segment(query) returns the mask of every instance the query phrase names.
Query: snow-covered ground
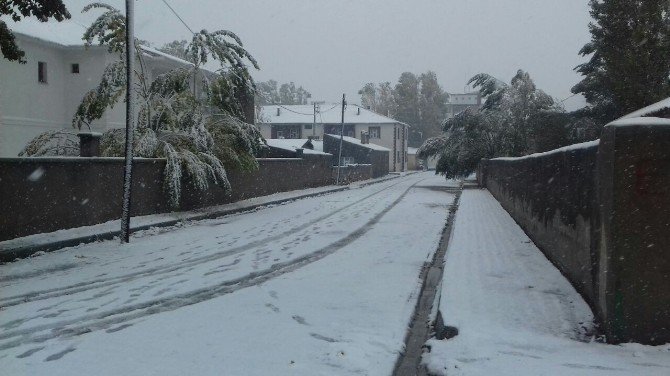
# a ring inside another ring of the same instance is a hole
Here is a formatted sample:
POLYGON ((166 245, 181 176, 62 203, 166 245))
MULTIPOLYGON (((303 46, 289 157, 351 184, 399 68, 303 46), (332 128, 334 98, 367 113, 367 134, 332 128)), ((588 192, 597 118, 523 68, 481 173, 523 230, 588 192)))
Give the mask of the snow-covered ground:
POLYGON ((464 375, 670 375, 670 345, 653 347, 631 344, 616 346, 593 342, 589 334, 593 326, 593 314, 582 298, 552 264, 548 261, 495 199, 486 190, 465 190, 462 195, 446 257, 440 306, 445 324, 459 328, 459 335, 449 340, 429 340, 431 352, 423 359, 433 374, 453 376, 464 375))
POLYGON ((136 233, 128 246, 111 241, 83 245, 0 266, 0 368, 5 375, 65 375, 347 375, 351 374, 390 375, 402 345, 420 286, 419 272, 435 251, 453 196, 441 190, 446 185, 444 179, 425 172, 359 188, 291 202, 246 213, 136 233))

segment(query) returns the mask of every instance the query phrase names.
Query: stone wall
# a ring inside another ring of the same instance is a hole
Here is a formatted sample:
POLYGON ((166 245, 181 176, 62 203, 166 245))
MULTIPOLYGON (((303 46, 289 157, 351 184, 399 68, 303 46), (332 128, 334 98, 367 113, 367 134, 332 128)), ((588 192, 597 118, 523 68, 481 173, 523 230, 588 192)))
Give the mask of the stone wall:
MULTIPOLYGON (((95 224, 119 218, 121 214, 123 167, 123 158, 0 158, 0 241, 28 235, 95 224)), ((249 198, 287 191, 332 184, 332 157, 306 156, 302 158, 259 159, 260 169, 253 172, 228 171, 228 176, 232 186, 232 193, 228 196, 220 187, 212 186, 205 192, 199 192, 184 185, 180 210, 185 210, 233 202, 249 198)), ((131 212, 133 216, 170 212, 163 189, 163 171, 166 160, 137 158, 134 162, 131 212)))
POLYGON ((478 181, 490 191, 544 253, 564 274, 593 308, 609 341, 613 343, 632 341, 650 344, 670 343, 670 119, 636 118, 616 122, 605 127, 600 143, 586 143, 522 158, 503 158, 482 161, 478 170, 478 181))
MULTIPOLYGON (((349 165, 340 167, 340 184, 348 184, 357 181, 372 179, 373 177, 373 166, 368 164, 362 164, 358 165, 349 165)), ((333 178, 336 182, 338 172, 337 167, 333 167, 333 178)))

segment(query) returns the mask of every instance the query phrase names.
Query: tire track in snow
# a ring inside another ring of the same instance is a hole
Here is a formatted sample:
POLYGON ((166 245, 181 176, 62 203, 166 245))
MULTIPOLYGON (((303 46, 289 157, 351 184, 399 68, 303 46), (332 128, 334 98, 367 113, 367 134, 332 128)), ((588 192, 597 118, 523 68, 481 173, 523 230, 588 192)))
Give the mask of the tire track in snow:
POLYGON ((132 305, 84 316, 74 319, 22 329, 0 334, 0 341, 20 337, 0 344, 0 350, 4 350, 29 343, 40 343, 57 338, 64 338, 81 335, 133 320, 199 303, 249 287, 255 286, 282 275, 291 272, 318 261, 361 238, 407 195, 412 188, 425 179, 421 179, 406 189, 388 206, 378 213, 363 225, 346 236, 316 251, 286 262, 273 264, 270 268, 241 277, 173 296, 155 299, 132 305))
POLYGON ((26 303, 103 288, 113 286, 147 276, 153 276, 178 271, 240 253, 284 238, 304 230, 341 212, 405 181, 401 180, 374 192, 342 207, 317 218, 312 221, 292 228, 281 233, 226 250, 213 253, 176 264, 170 264, 113 277, 94 280, 79 283, 68 286, 32 292, 0 298, 0 307, 10 307, 26 303))

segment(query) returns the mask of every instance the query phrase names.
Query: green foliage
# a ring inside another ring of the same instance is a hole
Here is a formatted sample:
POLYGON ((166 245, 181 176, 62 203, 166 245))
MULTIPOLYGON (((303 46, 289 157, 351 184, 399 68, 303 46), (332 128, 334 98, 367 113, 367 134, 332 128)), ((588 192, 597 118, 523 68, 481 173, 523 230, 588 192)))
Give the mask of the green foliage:
POLYGON ((42 156, 79 156, 79 140, 76 134, 70 130, 59 130, 57 131, 48 131, 39 135, 29 142, 18 155, 19 157, 29 156, 33 156, 37 157, 42 156))
MULTIPOLYGON (((240 95, 249 94, 254 83, 242 61, 248 59, 255 68, 258 64, 242 47, 241 41, 231 32, 221 30, 210 34, 203 30, 194 36, 192 43, 187 48, 187 55, 195 64, 193 68, 174 69, 155 77, 151 82, 147 78, 144 51, 136 42, 139 69, 134 72, 138 82, 132 92, 137 99, 138 115, 133 135, 134 155, 140 157, 166 158, 165 187, 171 207, 179 207, 183 181, 202 192, 214 183, 229 192, 231 188, 225 169, 232 168, 248 171, 259 168, 254 157, 261 147, 262 137, 254 125, 244 123, 237 118, 242 110, 236 98, 240 95), (195 77, 202 74, 198 67, 211 58, 218 60, 222 65, 220 74, 204 74, 203 85, 208 95, 206 102, 197 99, 191 87, 195 77), (209 114, 218 111, 215 117, 209 114)), ((102 45, 107 45, 110 53, 118 53, 119 59, 107 67, 98 86, 85 95, 73 119, 73 127, 79 129, 102 117, 107 108, 112 108, 124 96, 126 88, 125 41, 125 19, 118 10, 106 4, 94 3, 84 8, 84 12, 94 9, 105 10, 85 32, 84 37, 88 46, 97 41, 102 45)), ((73 141, 71 132, 51 132, 37 137, 24 150, 24 155, 78 155, 78 141, 73 141), (72 148, 73 142, 77 147, 75 152, 72 148)), ((125 129, 112 129, 103 133, 101 140, 101 155, 120 158, 125 152, 125 129)))
POLYGON ((589 26, 592 40, 579 51, 582 56, 590 56, 589 60, 575 68, 584 78, 572 88, 572 92, 583 94, 589 103, 588 114, 605 123, 670 96, 670 2, 666 0, 646 0, 642 1, 620 0, 590 0, 592 22, 589 26))
POLYGON ((433 157, 439 157, 436 172, 450 178, 467 176, 474 171, 482 158, 513 157, 549 150, 570 144, 580 137, 585 137, 578 130, 585 125, 555 105, 553 99, 541 90, 537 89, 533 81, 525 71, 519 70, 510 83, 506 84, 487 74, 478 74, 469 81, 480 89, 481 94, 488 96, 484 107, 478 110, 469 109, 446 121, 444 125, 444 135, 427 140, 418 151, 417 156, 423 159, 433 157))
POLYGON ((311 93, 301 86, 297 87, 294 82, 281 84, 279 87, 277 80, 270 80, 266 82, 261 82, 257 84, 256 98, 256 102, 260 105, 278 104, 285 105, 303 105, 308 104, 308 100, 312 97, 311 93))
POLYGON ((447 110, 448 95, 439 85, 436 74, 430 70, 418 76, 410 72, 403 72, 394 88, 389 81, 378 84, 368 83, 357 93, 361 96, 361 102, 364 107, 368 107, 375 112, 388 116, 410 125, 409 144, 419 146, 424 139, 439 135, 447 110))
MULTIPOLYGON (((40 22, 45 22, 52 18, 60 22, 71 17, 62 0, 2 0, 0 3, 0 15, 9 15, 13 21, 17 22, 26 17, 36 17, 40 22)), ((8 27, 6 23, 0 20, 0 50, 4 58, 24 64, 26 63, 25 54, 16 44, 14 35, 8 27)))

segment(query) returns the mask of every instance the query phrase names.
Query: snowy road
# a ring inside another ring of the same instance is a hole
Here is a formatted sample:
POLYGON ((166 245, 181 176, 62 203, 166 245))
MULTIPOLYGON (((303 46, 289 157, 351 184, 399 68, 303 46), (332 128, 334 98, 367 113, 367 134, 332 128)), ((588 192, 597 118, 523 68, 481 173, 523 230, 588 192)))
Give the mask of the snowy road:
POLYGON ((250 375, 390 374, 402 343, 420 285, 419 271, 435 252, 453 195, 444 192, 445 180, 428 174, 416 174, 356 189, 287 203, 246 213, 135 234, 130 244, 121 246, 114 241, 84 245, 0 266, 0 368, 12 374, 47 374, 51 375, 184 374, 250 375))

